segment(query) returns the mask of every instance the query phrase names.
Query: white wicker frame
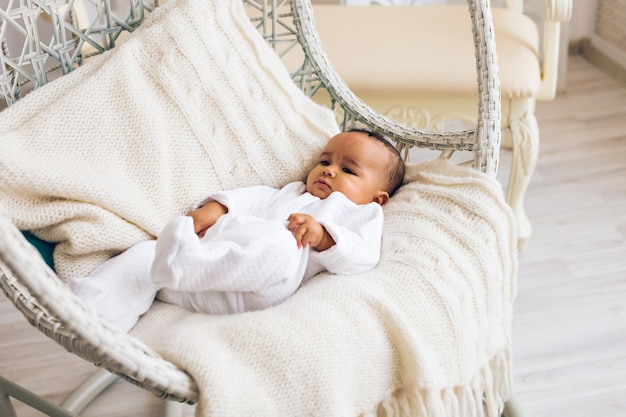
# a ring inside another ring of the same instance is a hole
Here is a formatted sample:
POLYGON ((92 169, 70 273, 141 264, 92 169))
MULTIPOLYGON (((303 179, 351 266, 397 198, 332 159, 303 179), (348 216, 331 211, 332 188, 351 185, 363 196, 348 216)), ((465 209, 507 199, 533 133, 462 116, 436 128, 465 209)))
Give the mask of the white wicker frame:
MULTIPOLYGON (((333 69, 316 34, 312 8, 309 0, 243 0, 251 9, 259 12, 252 19, 268 42, 281 54, 293 47, 302 47, 305 58, 302 66, 292 74, 295 82, 311 96, 321 88, 329 91, 333 108, 342 115, 344 128, 359 123, 396 141, 401 148, 414 146, 442 151, 440 157, 448 157, 456 150, 472 151, 474 168, 492 175, 496 174, 500 141, 500 103, 498 70, 495 52, 495 41, 488 0, 468 0, 469 17, 472 21, 476 49, 477 83, 479 102, 476 128, 460 132, 435 132, 419 130, 396 123, 373 110, 353 94, 333 69), (291 5, 290 12, 285 13, 285 3, 291 5)), ((189 375, 131 336, 119 333, 83 307, 8 219, 0 214, 0 285, 7 296, 32 325, 69 351, 151 392, 158 397, 174 401, 194 403, 198 397, 197 387, 189 375)), ((67 4, 61 2, 22 0, 19 5, 0 11, 0 96, 7 105, 12 105, 32 87, 36 88, 50 81, 54 72, 65 74, 80 66, 87 56, 84 46, 88 44, 95 54, 112 48, 123 31, 132 30, 140 24, 145 12, 158 6, 158 0, 154 3, 131 0, 128 15, 122 18, 110 10, 108 0, 84 0, 93 6, 95 15, 85 26, 77 23, 79 0, 67 0, 67 4), (8 37, 11 27, 14 34, 24 38, 24 48, 18 56, 12 57, 9 53, 8 37), (38 29, 38 23, 46 15, 52 26, 51 40, 44 40, 38 29)), ((103 371, 95 374, 58 407, 0 377, 0 415, 14 416, 8 397, 16 397, 52 416, 68 416, 81 411, 96 395, 117 378, 103 371)), ((513 407, 507 407, 505 416, 522 415, 513 407)))

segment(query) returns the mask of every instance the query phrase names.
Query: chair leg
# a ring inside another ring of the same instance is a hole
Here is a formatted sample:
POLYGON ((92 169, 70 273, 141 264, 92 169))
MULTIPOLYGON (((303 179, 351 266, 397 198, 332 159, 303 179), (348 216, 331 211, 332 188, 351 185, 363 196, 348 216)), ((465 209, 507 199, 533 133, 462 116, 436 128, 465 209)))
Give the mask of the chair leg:
POLYGON ((76 414, 80 414, 90 403, 106 389, 120 378, 116 375, 112 374, 103 368, 98 368, 94 373, 89 376, 59 405, 64 409, 76 414))
POLYGON ((9 395, 5 392, 4 385, 4 379, 0 376, 0 415, 8 417, 17 417, 15 410, 11 402, 9 395))
POLYGON ((51 417, 75 417, 101 393, 113 383, 120 378, 103 369, 99 369, 83 381, 59 406, 26 389, 0 376, 0 416, 5 417, 17 417, 14 409, 11 403, 10 397, 15 398, 27 405, 51 417))
POLYGON ((162 413, 162 417, 182 417, 184 410, 184 404, 179 402, 165 400, 163 404, 162 413))
POLYGON ((51 417, 76 417, 76 415, 61 408, 55 404, 20 386, 0 376, 0 409, 2 417, 17 417, 9 397, 15 398, 25 404, 51 417))
POLYGON ((522 249, 530 237, 532 232, 532 227, 526 215, 524 207, 524 197, 537 162, 539 149, 539 131, 537 121, 533 113, 528 111, 520 120, 511 120, 510 127, 511 143, 513 148, 511 170, 507 190, 507 194, 506 198, 508 203, 513 210, 517 221, 518 237, 518 249, 522 249))
POLYGON ((503 413, 503 417, 525 417, 523 410, 519 401, 514 393, 512 393, 509 399, 505 404, 504 412, 503 413))

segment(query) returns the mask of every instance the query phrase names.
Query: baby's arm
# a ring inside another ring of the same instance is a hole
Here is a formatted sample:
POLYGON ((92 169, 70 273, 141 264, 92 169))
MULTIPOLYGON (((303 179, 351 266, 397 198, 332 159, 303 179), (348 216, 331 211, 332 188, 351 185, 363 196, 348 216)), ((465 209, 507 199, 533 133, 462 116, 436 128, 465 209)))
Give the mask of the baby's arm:
POLYGON ((204 205, 190 212, 188 215, 193 218, 194 224, 194 230, 200 239, 205 235, 207 229, 214 225, 220 217, 228 212, 228 208, 222 204, 216 201, 210 201, 204 205))
POLYGON ((288 228, 293 234, 297 242, 298 247, 301 248, 308 245, 318 251, 324 251, 335 245, 335 241, 322 225, 309 215, 300 213, 293 213, 288 218, 288 228))

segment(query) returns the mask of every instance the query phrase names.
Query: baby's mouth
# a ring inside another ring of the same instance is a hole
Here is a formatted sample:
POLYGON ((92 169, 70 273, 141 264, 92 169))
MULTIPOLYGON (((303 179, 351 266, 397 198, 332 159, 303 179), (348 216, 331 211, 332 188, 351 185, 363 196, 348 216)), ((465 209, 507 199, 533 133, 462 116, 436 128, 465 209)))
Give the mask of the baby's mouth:
POLYGON ((321 179, 318 179, 315 183, 320 187, 324 189, 330 189, 330 187, 327 182, 321 179))

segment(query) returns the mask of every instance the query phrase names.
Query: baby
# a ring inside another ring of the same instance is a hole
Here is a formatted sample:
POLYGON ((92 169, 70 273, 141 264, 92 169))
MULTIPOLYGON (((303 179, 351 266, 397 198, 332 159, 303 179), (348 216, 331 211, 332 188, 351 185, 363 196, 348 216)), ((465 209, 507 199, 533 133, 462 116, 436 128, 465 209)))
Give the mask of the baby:
POLYGON ((207 197, 187 216, 176 217, 167 224, 156 241, 141 242, 101 265, 89 277, 70 279, 68 284, 78 297, 104 319, 123 331, 129 331, 149 308, 155 298, 181 306, 191 311, 215 314, 228 314, 263 309, 279 303, 291 296, 305 281, 324 270, 337 274, 354 274, 372 269, 379 261, 383 219, 382 206, 401 185, 404 175, 404 164, 396 149, 382 137, 369 131, 355 129, 331 137, 305 182, 293 182, 280 189, 263 186, 256 186, 215 193, 207 197))

